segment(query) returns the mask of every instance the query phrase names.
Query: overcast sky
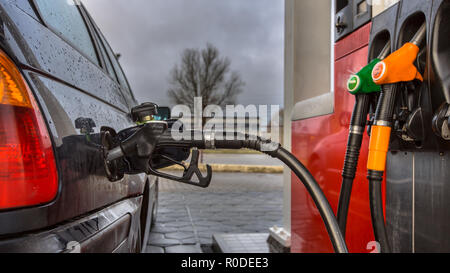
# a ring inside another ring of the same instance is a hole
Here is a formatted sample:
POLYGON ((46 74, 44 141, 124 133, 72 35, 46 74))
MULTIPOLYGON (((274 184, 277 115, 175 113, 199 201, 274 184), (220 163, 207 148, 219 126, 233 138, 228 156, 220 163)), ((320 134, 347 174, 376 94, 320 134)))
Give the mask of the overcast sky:
POLYGON ((231 69, 239 72, 246 84, 244 91, 238 98, 238 104, 269 104, 283 105, 284 1, 280 0, 82 0, 115 51, 122 54, 120 61, 139 102, 150 101, 163 105, 171 105, 167 96, 169 74, 175 64, 179 63, 183 49, 204 47, 208 41, 216 46, 222 54, 231 60, 231 69))

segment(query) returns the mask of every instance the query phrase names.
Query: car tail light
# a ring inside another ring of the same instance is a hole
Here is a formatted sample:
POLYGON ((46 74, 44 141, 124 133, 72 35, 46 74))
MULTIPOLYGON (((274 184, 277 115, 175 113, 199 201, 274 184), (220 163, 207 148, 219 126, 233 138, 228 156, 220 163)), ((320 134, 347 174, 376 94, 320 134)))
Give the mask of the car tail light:
POLYGON ((35 100, 27 84, 19 71, 12 61, 0 49, 0 209, 8 209, 22 207, 33 206, 50 202, 56 197, 58 188, 57 170, 51 140, 41 113, 35 100))

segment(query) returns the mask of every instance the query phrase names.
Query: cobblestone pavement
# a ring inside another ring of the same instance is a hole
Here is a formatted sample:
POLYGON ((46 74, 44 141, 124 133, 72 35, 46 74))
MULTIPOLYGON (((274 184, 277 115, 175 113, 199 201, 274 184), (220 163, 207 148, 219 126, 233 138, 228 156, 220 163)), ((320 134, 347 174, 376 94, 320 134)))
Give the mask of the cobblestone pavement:
POLYGON ((283 176, 279 174, 255 174, 215 173, 211 185, 207 190, 164 180, 160 182, 159 208, 156 223, 150 234, 147 252, 154 253, 194 253, 198 252, 207 251, 212 244, 212 235, 216 233, 267 233, 269 228, 275 225, 281 226, 282 222, 283 190, 283 176))

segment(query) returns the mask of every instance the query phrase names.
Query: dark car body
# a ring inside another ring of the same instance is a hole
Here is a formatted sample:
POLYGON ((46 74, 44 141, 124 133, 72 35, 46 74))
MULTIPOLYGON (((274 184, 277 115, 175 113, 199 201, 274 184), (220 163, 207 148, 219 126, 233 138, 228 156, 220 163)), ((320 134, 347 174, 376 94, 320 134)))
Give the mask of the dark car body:
MULTIPOLYGON (((92 153, 83 143, 86 137, 76 124, 77 120, 83 119, 91 122, 92 135, 99 134, 102 127, 107 126, 119 131, 134 125, 128 114, 137 103, 115 56, 100 31, 82 5, 72 5, 82 19, 72 17, 70 22, 82 22, 83 25, 69 26, 68 31, 82 27, 82 33, 88 33, 90 40, 80 41, 81 45, 92 47, 87 50, 75 45, 54 22, 60 14, 48 10, 52 6, 46 6, 42 0, 0 0, 0 49, 7 54, 19 68, 39 105, 52 139, 58 174, 59 191, 55 199, 48 204, 0 211, 0 252, 138 252, 143 250, 157 200, 157 178, 144 175, 126 175, 121 181, 111 183, 104 174, 102 157, 92 153)), ((65 0, 51 0, 50 2, 69 3, 65 0)), ((78 42, 83 37, 71 37, 78 42)))

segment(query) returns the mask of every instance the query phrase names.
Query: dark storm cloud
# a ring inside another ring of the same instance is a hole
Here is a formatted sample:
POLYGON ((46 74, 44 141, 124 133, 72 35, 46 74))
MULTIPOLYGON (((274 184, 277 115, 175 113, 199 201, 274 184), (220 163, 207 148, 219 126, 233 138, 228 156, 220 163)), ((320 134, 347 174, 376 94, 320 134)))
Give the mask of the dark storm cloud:
POLYGON ((284 1, 280 0, 84 0, 83 2, 109 41, 114 50, 122 54, 121 62, 136 96, 139 101, 153 101, 163 105, 169 105, 169 100, 166 94, 169 74, 175 63, 179 63, 182 49, 204 47, 208 41, 215 45, 223 55, 229 57, 232 63, 232 69, 238 71, 246 83, 245 92, 239 96, 239 104, 283 104, 283 95, 284 1))

